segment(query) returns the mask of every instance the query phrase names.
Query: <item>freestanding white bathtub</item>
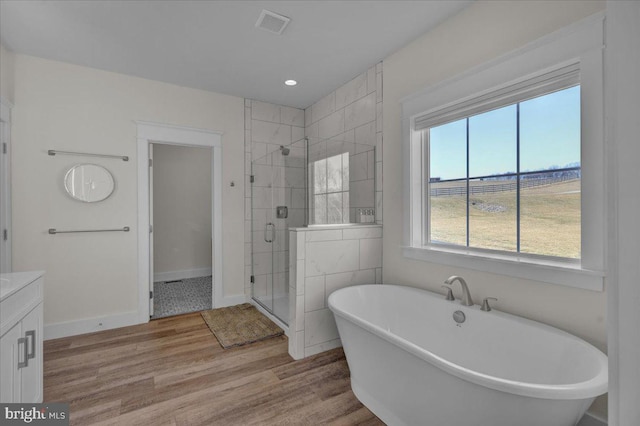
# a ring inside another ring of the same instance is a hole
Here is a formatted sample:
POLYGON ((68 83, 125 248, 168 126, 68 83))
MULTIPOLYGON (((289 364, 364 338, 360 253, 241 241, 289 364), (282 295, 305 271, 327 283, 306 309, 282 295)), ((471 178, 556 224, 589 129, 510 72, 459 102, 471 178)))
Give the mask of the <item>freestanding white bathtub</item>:
POLYGON ((334 313, 351 374, 351 386, 358 399, 388 425, 463 426, 575 426, 595 398, 607 391, 607 357, 597 349, 579 338, 549 326, 497 311, 483 312, 478 305, 472 307, 462 306, 459 301, 447 301, 441 295, 413 288, 393 285, 364 285, 340 289, 329 296, 329 307, 334 313), (452 317, 457 310, 465 314, 466 320, 459 324, 452 317))

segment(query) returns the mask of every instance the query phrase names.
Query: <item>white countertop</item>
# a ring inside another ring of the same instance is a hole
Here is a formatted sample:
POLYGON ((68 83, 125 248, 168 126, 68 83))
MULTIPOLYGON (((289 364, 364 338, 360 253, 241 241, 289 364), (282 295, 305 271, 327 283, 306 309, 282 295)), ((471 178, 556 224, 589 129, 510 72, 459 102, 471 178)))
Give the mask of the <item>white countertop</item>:
POLYGON ((45 271, 30 271, 26 272, 17 272, 2 274, 0 274, 0 301, 5 299, 22 288, 36 280, 44 275, 45 271))

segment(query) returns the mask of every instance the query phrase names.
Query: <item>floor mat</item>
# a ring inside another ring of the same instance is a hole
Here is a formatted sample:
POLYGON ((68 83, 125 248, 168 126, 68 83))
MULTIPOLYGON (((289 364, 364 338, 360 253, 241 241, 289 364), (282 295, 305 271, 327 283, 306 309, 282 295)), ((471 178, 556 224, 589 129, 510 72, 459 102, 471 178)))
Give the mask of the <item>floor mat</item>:
POLYGON ((203 318, 220 343, 222 347, 226 349, 251 343, 284 334, 283 330, 261 313, 252 305, 248 303, 228 307, 209 310, 201 313, 203 318))

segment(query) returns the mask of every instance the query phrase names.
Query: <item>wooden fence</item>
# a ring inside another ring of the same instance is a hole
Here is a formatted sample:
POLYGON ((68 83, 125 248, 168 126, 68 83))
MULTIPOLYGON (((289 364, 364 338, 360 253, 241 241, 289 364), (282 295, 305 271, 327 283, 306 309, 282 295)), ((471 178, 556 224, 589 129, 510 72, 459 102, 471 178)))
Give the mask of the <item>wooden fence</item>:
MULTIPOLYGON (((470 183, 469 188, 470 195, 479 194, 500 192, 509 191, 515 191, 517 187, 517 182, 515 181, 505 183, 489 184, 484 181, 479 184, 470 183)), ((520 181, 520 188, 523 189, 553 184, 576 179, 576 176, 562 176, 557 177, 534 179, 524 179, 520 181)), ((466 195, 467 191, 466 185, 439 188, 435 187, 440 182, 432 182, 430 192, 431 197, 461 195, 466 195)))

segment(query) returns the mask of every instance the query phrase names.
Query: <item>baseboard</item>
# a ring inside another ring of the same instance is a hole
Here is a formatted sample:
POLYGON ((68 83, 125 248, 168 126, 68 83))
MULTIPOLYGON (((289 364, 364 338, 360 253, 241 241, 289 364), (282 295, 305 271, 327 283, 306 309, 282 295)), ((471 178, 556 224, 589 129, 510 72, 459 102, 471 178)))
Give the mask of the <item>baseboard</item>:
POLYGON ((163 272, 154 273, 154 282, 170 281, 193 278, 208 276, 212 275, 212 267, 206 268, 200 268, 194 269, 163 272))
POLYGON ((105 330, 139 324, 138 311, 119 314, 107 316, 90 318, 80 320, 50 324, 44 325, 44 340, 47 340, 95 332, 105 330))
POLYGON ((577 425, 578 426, 607 426, 607 422, 589 413, 586 413, 577 425))
POLYGON ((219 304, 217 304, 216 308, 223 307, 232 306, 240 304, 247 302, 247 298, 244 294, 240 294, 240 295, 229 296, 223 297, 223 298, 219 304))
MULTIPOLYGON (((78 335, 139 324, 139 315, 137 311, 114 315, 97 317, 73 321, 50 324, 44 326, 44 340, 47 340, 78 335)), ((226 307, 244 303, 248 300, 244 294, 224 297, 218 307, 226 307)), ((202 277, 207 275, 198 275, 202 277)))
POLYGON ((311 356, 333 349, 337 348, 342 346, 341 339, 337 338, 329 341, 320 343, 312 346, 304 347, 304 358, 311 356))

